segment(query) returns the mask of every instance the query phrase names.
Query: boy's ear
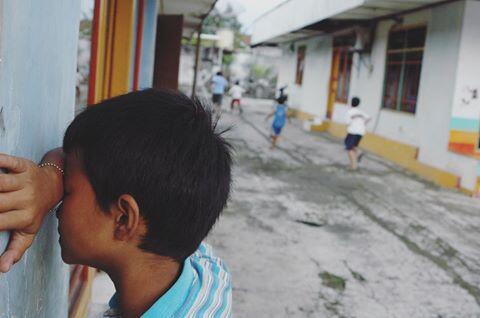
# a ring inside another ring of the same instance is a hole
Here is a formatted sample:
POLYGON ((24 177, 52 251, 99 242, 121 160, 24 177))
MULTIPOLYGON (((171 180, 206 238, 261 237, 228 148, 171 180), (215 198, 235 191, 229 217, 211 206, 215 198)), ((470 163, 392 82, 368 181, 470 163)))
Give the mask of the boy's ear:
POLYGON ((122 194, 118 199, 115 204, 113 208, 114 220, 115 224, 114 235, 115 239, 123 241, 129 241, 136 238, 139 233, 137 233, 140 228, 141 222, 140 212, 139 207, 134 197, 128 194, 122 194))

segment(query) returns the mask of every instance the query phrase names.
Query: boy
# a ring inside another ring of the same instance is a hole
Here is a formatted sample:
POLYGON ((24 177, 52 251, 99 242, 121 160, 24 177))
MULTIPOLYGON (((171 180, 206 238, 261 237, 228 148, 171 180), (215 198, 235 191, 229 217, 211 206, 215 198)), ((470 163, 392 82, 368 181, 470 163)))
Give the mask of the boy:
POLYGON ((7 251, 0 258, 0 270, 5 272, 18 260, 31 243, 47 211, 63 197, 62 207, 57 213, 63 260, 67 263, 85 264, 105 271, 114 282, 117 292, 110 303, 112 308, 107 315, 115 315, 120 312, 122 317, 231 317, 231 281, 227 268, 221 260, 213 255, 210 247, 202 242, 225 207, 229 194, 231 178, 231 164, 230 147, 215 129, 210 115, 198 101, 173 92, 146 90, 117 97, 90 107, 75 118, 66 131, 63 144, 65 155, 65 177, 62 185, 63 162, 61 149, 46 154, 40 167, 25 159, 0 155, 0 167, 9 170, 9 174, 0 175, 0 230, 14 229, 7 251))
POLYGON ((228 84, 228 82, 223 75, 224 74, 220 71, 213 76, 212 80, 212 90, 213 92, 212 97, 212 101, 215 107, 215 111, 218 113, 222 112, 221 111, 222 103, 223 99, 223 95, 228 84))
POLYGON ((357 97, 353 97, 351 101, 351 108, 347 112, 346 120, 347 126, 347 135, 344 142, 347 151, 351 166, 351 170, 356 171, 358 168, 358 163, 361 159, 364 153, 358 150, 358 146, 363 136, 366 132, 366 125, 371 119, 369 115, 357 108, 360 104, 360 99, 357 97))
POLYGON ((231 105, 230 104, 232 113, 236 104, 237 108, 238 107, 240 114, 243 112, 241 105, 241 100, 242 96, 245 91, 240 85, 240 81, 236 81, 234 86, 229 90, 229 94, 230 94, 232 98, 231 105))
POLYGON ((276 148, 277 141, 286 122, 287 116, 287 107, 286 102, 287 98, 285 95, 281 95, 277 100, 277 104, 275 110, 268 115, 265 120, 267 120, 274 115, 274 119, 272 123, 272 127, 273 133, 271 136, 272 145, 271 143, 271 150, 276 148))

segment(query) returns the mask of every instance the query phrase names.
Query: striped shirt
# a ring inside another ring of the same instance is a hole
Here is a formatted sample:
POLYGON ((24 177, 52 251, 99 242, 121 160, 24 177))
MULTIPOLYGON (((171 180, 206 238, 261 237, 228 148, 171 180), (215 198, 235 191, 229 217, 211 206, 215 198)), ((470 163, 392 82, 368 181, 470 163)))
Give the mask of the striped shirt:
MULTIPOLYGON (((231 278, 227 267, 220 258, 214 256, 212 247, 206 243, 202 243, 196 252, 186 259, 184 263, 181 275, 170 289, 155 302, 153 306, 144 313, 141 318, 231 318, 232 296, 231 278)), ((118 301, 115 294, 110 301, 111 309, 104 314, 104 317, 122 317, 118 310, 118 301)))

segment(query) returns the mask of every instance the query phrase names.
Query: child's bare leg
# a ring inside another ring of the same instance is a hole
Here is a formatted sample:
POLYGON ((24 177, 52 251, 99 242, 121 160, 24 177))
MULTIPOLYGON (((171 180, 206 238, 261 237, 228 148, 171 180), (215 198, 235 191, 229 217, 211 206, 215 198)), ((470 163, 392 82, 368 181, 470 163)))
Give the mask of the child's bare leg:
POLYGON ((278 140, 278 135, 274 135, 271 137, 272 139, 271 149, 275 149, 276 148, 277 138, 278 140))
POLYGON ((356 156, 357 160, 357 163, 359 163, 364 154, 364 152, 357 147, 355 147, 356 156))
POLYGON ((353 150, 348 150, 348 155, 350 162, 352 171, 353 170, 357 170, 358 168, 357 158, 357 154, 355 150, 356 149, 351 149, 353 150))
POLYGON ((221 104, 217 103, 215 105, 215 111, 219 117, 221 114, 221 104))

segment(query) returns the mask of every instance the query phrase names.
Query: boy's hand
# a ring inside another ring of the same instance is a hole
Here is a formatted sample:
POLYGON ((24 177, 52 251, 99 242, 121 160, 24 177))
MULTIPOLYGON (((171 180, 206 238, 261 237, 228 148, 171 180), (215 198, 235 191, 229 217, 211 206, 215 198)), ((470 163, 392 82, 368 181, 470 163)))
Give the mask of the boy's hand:
MULTIPOLYGON (((0 173, 0 231, 12 230, 6 251, 0 257, 0 272, 7 272, 23 255, 33 242, 35 235, 39 230, 45 216, 61 199, 63 195, 63 179, 61 174, 55 167, 39 167, 32 161, 17 157, 0 154, 0 168, 7 170, 8 174, 0 173)), ((56 154, 51 153, 47 154, 44 160, 63 166, 63 156, 59 162, 60 155, 56 149, 56 154)))

